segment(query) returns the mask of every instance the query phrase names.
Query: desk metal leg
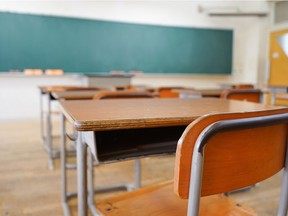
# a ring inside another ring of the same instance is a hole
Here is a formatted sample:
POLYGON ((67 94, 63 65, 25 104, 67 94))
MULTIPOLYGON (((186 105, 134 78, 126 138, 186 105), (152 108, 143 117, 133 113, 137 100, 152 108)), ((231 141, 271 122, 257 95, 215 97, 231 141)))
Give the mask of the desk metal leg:
POLYGON ((137 189, 141 187, 141 163, 140 159, 135 159, 134 164, 135 180, 135 189, 137 189))
POLYGON ((70 216, 70 213, 68 203, 67 184, 67 179, 66 160, 66 145, 65 126, 65 118, 63 114, 61 116, 61 132, 62 130, 61 139, 61 174, 62 198, 62 204, 65 216, 70 216))
POLYGON ((91 212, 93 216, 95 216, 100 215, 97 212, 95 204, 94 194, 94 190, 96 192, 94 189, 94 177, 93 160, 93 156, 91 152, 90 148, 88 148, 88 152, 87 152, 89 157, 88 158, 88 192, 88 203, 89 209, 91 212))
POLYGON ((52 131, 51 112, 51 98, 50 94, 45 94, 47 97, 47 112, 46 121, 43 113, 44 113, 43 105, 44 99, 43 101, 44 93, 43 95, 40 91, 40 122, 41 136, 45 151, 48 153, 48 168, 51 170, 55 169, 54 168, 54 164, 53 159, 55 158, 59 158, 60 156, 60 151, 57 151, 53 150, 52 141, 52 131), (46 129, 46 133, 45 135, 45 131, 46 129))
POLYGON ((48 152, 48 167, 51 171, 52 170, 54 169, 53 156, 52 138, 52 133, 51 114, 51 98, 49 94, 48 96, 48 103, 47 118, 46 122, 47 126, 46 140, 46 144, 48 152))
MULTIPOLYGON (((118 184, 111 186, 103 187, 94 189, 94 173, 93 156, 90 150, 87 146, 82 140, 82 136, 81 132, 78 132, 76 148, 77 150, 77 162, 78 194, 78 214, 82 216, 87 214, 88 208, 91 212, 93 216, 98 216, 96 208, 94 196, 94 192, 105 192, 117 190, 127 190, 129 191, 140 187, 141 181, 141 165, 139 159, 135 160, 135 179, 136 177, 135 185, 125 184, 118 184), (88 152, 88 192, 87 191, 87 169, 86 158, 88 152), (87 199, 87 192, 89 197, 87 199)), ((67 167, 66 156, 66 143, 65 122, 65 118, 63 114, 61 116, 61 127, 62 131, 61 148, 61 161, 62 193, 62 204, 64 211, 64 216, 70 216, 70 212, 68 202, 69 198, 77 194, 75 193, 67 193, 67 175, 66 171, 67 167)))
POLYGON ((86 157, 87 153, 87 146, 86 144, 82 142, 82 133, 78 131, 76 150, 77 148, 77 177, 78 197, 78 216, 87 216, 87 161, 86 157))
POLYGON ((40 90, 40 126, 41 132, 40 130, 41 134, 41 139, 43 140, 41 140, 43 144, 45 144, 45 140, 44 129, 44 122, 43 117, 44 119, 43 110, 43 94, 40 90))

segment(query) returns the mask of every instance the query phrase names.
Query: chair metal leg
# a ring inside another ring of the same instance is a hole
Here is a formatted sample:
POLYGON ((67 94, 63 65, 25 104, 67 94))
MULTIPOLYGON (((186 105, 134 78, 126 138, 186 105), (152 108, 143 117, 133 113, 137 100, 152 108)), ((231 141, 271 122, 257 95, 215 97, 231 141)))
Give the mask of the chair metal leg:
POLYGON ((94 189, 94 181, 93 156, 89 148, 88 149, 88 155, 89 153, 88 162, 88 203, 89 209, 94 216, 98 216, 97 210, 95 204, 94 193, 99 193, 113 191, 121 190, 125 190, 130 191, 141 186, 141 164, 140 159, 136 159, 135 162, 134 166, 135 170, 135 185, 127 184, 118 184, 94 189))
POLYGON ((90 212, 91 210, 92 215, 96 216, 99 215, 97 212, 95 204, 94 193, 94 177, 93 160, 93 156, 90 149, 88 147, 88 175, 87 173, 88 179, 88 205, 90 212))
POLYGON ((43 117, 44 119, 43 110, 43 95, 41 91, 40 92, 40 127, 41 131, 40 129, 41 140, 43 144, 45 144, 45 140, 44 129, 44 121, 43 117))
MULTIPOLYGON (((280 197, 280 201, 277 216, 285 216, 287 215, 288 205, 288 148, 286 144, 286 153, 285 166, 283 171, 282 184, 281 192, 280 197)), ((287 143, 288 145, 288 142, 287 143)))
POLYGON ((198 216, 199 212, 200 201, 201 189, 201 185, 203 166, 203 156, 200 152, 195 153, 195 149, 194 151, 192 161, 191 171, 190 180, 188 206, 187 216, 198 216))

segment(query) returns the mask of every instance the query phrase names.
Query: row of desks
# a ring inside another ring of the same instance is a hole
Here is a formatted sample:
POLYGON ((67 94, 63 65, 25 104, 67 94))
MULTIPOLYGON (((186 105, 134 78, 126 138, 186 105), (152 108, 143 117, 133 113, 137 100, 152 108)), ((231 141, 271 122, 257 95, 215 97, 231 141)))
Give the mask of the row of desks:
MULTIPOLYGON (((46 149, 49 154, 49 168, 53 170, 53 159, 60 156, 60 152, 53 149, 52 140, 52 133, 51 110, 51 100, 88 100, 92 99, 95 94, 99 93, 99 90, 92 90, 94 89, 86 90, 76 90, 75 86, 55 86, 51 87, 40 87, 40 103, 41 107, 40 108, 41 130, 42 138, 46 149), (46 120, 44 119, 43 110, 44 110, 43 105, 43 97, 47 95, 47 102, 46 106, 47 114, 46 120), (67 91, 67 89, 72 89, 75 88, 75 90, 71 90, 67 91), (46 121, 46 124, 43 123, 46 121)), ((177 90, 179 94, 185 97, 190 94, 200 93, 204 97, 219 97, 223 89, 198 89, 196 90, 177 90)), ((80 85, 79 88, 83 88, 80 85)))
MULTIPOLYGON (((100 91, 92 90, 88 90, 84 91, 58 91, 52 92, 52 95, 55 99, 60 100, 62 99, 67 100, 81 100, 88 99, 86 100, 92 99, 94 95, 98 93, 100 91)), ((206 89, 188 90, 183 89, 181 90, 174 90, 176 91, 180 94, 188 94, 186 95, 198 93, 202 95, 204 97, 220 97, 221 93, 224 90, 222 89, 206 89)))
MULTIPOLYGON (((52 91, 48 93, 55 99, 60 100, 60 109, 64 116, 73 126, 76 132, 77 142, 76 141, 77 161, 77 177, 78 187, 77 191, 78 199, 78 215, 83 216, 88 214, 87 203, 87 155, 86 151, 88 146, 91 151, 99 163, 135 158, 136 157, 175 152, 177 142, 184 130, 191 122, 200 117, 211 113, 244 112, 262 110, 272 108, 272 106, 241 101, 226 100, 215 98, 185 99, 133 99, 111 100, 90 100, 98 91, 91 90, 87 91, 52 91), (113 140, 117 140, 117 145, 110 146, 113 140)), ((207 96, 219 96, 222 90, 215 91, 202 89, 203 94, 207 96)), ((47 135, 52 136, 50 131, 47 135)), ((51 124, 51 120, 47 124, 51 124)))

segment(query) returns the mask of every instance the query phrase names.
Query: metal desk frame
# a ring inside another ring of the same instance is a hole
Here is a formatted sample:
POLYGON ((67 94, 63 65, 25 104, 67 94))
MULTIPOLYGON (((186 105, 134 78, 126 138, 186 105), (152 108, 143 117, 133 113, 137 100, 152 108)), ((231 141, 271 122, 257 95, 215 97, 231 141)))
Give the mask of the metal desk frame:
MULTIPOLYGON (((135 168, 135 184, 118 184, 110 186, 94 189, 94 171, 93 167, 101 164, 99 161, 93 157, 93 154, 90 149, 86 147, 87 143, 84 144, 85 159, 88 155, 88 159, 85 163, 85 167, 81 166, 85 170, 87 170, 88 180, 88 206, 92 214, 93 215, 98 215, 95 204, 94 193, 99 193, 118 190, 125 190, 130 191, 141 187, 141 166, 140 159, 135 159, 134 170, 135 168)), ((63 210, 65 216, 70 216, 70 212, 68 203, 69 199, 77 195, 77 192, 68 192, 67 185, 67 167, 69 169, 79 167, 78 160, 77 161, 77 166, 73 167, 69 164, 67 164, 66 149, 67 136, 66 132, 65 115, 61 114, 61 146, 60 150, 61 160, 61 184, 62 192, 61 197, 63 210)), ((68 138, 73 141, 77 141, 77 147, 79 140, 78 136, 82 136, 78 131, 76 137, 68 138)), ((95 140, 89 140, 94 143, 95 143, 95 140)), ((91 134, 88 134, 89 138, 91 138, 91 134)))
MULTIPOLYGON (((44 148, 48 154, 48 168, 51 170, 55 169, 54 168, 54 159, 56 158, 60 158, 60 150, 57 150, 53 149, 52 134, 51 105, 52 101, 56 101, 60 99, 56 98, 53 96, 53 92, 64 91, 71 91, 71 90, 76 91, 86 91, 84 90, 95 92, 99 92, 99 88, 97 91, 97 87, 74 86, 56 86, 60 88, 59 89, 54 91, 55 90, 45 90, 45 88, 50 88, 48 87, 40 87, 40 121, 41 137, 44 148), (48 98, 47 99, 47 112, 46 121, 44 118, 44 97, 48 98), (69 89, 71 89, 69 90, 66 89, 66 87, 69 89), (45 124, 46 122, 46 126, 45 128, 45 124), (46 132, 45 134, 45 130, 46 128, 46 132)), ((69 155, 75 156, 75 151, 72 151, 67 153, 69 153, 69 155)), ((91 93, 87 96, 86 94, 84 99, 91 97, 92 99, 91 93)), ((78 96, 77 99, 83 99, 78 96)), ((51 88, 53 89, 53 85, 51 88)))
POLYGON ((51 101, 53 100, 52 96, 50 92, 46 92, 46 93, 41 90, 40 91, 40 120, 41 136, 42 142, 44 146, 45 151, 48 153, 48 168, 51 170, 55 169, 54 168, 54 164, 53 160, 60 157, 60 151, 57 151, 53 149, 52 136, 52 131, 51 112, 51 101), (46 120, 44 118, 44 110, 43 105, 44 101, 44 97, 48 98, 47 99, 47 113, 46 120), (47 127, 44 126, 46 121, 46 126, 47 127), (46 133, 45 134, 45 129, 46 129, 46 133))

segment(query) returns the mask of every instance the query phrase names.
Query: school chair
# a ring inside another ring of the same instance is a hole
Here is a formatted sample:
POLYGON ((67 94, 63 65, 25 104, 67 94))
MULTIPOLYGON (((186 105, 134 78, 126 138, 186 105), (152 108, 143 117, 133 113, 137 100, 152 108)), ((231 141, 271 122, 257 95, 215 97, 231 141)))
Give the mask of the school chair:
MULTIPOLYGON (((261 90, 257 89, 253 89, 253 85, 245 84, 239 84, 241 85, 235 86, 235 89, 227 89, 222 92, 220 97, 222 98, 229 99, 240 100, 252 102, 261 103, 263 102, 263 93, 261 90), (248 88, 251 87, 252 85, 252 88, 248 88)), ((235 191, 230 191, 225 194, 227 194, 249 190, 256 185, 252 185, 235 191)))
POLYGON ((288 121, 288 108, 249 112, 210 114, 199 118, 192 122, 185 130, 178 142, 175 163, 174 182, 167 182, 133 191, 98 202, 97 205, 100 215, 107 215, 112 216, 121 215, 130 216, 134 215, 141 216, 153 215, 162 216, 180 216, 184 215, 193 216, 199 216, 257 215, 253 209, 240 204, 232 198, 224 196, 223 193, 257 183, 272 176, 284 168, 284 172, 278 212, 278 216, 286 216, 288 199, 288 163, 286 150, 288 135, 287 125, 288 121))
POLYGON ((258 103, 262 102, 262 96, 263 94, 261 90, 257 89, 225 89, 227 90, 223 90, 220 97, 224 99, 245 100, 244 101, 256 102, 258 103))
POLYGON ((64 74, 64 71, 61 69, 46 69, 45 71, 45 75, 52 76, 60 76, 64 74))

